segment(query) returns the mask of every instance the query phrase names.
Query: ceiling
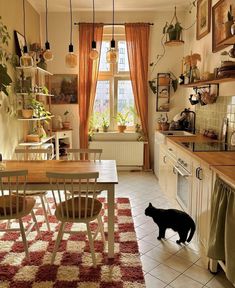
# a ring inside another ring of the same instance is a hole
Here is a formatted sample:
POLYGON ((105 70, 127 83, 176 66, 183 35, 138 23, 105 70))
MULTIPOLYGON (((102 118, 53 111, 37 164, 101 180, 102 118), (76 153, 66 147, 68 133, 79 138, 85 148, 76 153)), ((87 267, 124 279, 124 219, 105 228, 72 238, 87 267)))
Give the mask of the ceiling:
MULTIPOLYGON (((190 6, 190 4, 194 1, 188 0, 132 0, 116 0, 115 5, 115 11, 153 11, 172 10, 173 6, 175 6, 179 9, 183 9, 190 6)), ((69 0, 48 0, 48 12, 64 12, 69 10, 69 0)), ((80 0, 78 1, 72 0, 73 11, 87 11, 92 9, 92 0, 80 0)), ((112 10, 112 0, 95 0, 95 9, 101 11, 108 11, 112 10)), ((27 0, 38 12, 45 12, 45 0, 27 0)))

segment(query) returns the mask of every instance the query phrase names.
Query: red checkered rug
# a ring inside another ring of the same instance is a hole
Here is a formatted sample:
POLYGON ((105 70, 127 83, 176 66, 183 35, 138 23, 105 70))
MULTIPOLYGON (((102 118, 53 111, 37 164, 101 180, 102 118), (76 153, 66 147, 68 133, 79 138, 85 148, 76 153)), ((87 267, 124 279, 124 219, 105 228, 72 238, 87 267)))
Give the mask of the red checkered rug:
MULTIPOLYGON (((111 261, 107 256, 107 245, 102 242, 100 235, 96 238, 95 246, 97 261, 97 268, 92 268, 92 263, 88 240, 85 231, 85 226, 74 224, 67 227, 67 229, 76 230, 80 233, 72 234, 65 234, 62 241, 55 260, 54 265, 50 265, 51 254, 53 249, 59 226, 57 221, 54 216, 49 216, 49 219, 52 232, 47 231, 46 225, 43 221, 43 215, 41 207, 37 209, 36 214, 39 224, 42 237, 38 237, 36 231, 31 231, 27 238, 29 246, 30 260, 26 260, 23 246, 19 232, 0 232, 0 288, 99 288, 104 288, 108 287, 119 288, 141 288, 145 287, 144 280, 133 223, 130 206, 129 199, 125 198, 117 198, 115 210, 115 258, 111 261)), ((100 199, 104 204, 104 208, 103 215, 106 238, 107 240, 107 205, 104 198, 100 199)), ((24 218, 25 226, 30 219, 29 216, 24 218)), ((91 229, 96 229, 96 223, 93 223, 91 229)), ((0 224, 2 226, 6 224, 0 224)))

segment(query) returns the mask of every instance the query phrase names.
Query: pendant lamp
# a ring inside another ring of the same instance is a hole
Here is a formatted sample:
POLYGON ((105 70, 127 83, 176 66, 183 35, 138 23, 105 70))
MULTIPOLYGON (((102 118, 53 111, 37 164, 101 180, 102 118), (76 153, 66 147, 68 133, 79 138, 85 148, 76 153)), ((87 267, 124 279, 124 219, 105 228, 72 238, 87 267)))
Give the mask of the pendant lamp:
POLYGON ((50 43, 48 41, 48 5, 47 0, 45 0, 46 8, 46 37, 45 48, 45 52, 43 53, 43 57, 46 61, 50 61, 53 60, 53 56, 54 58, 52 51, 50 49, 50 43))
POLYGON ((113 17, 112 21, 113 19, 112 26, 112 39, 110 44, 110 48, 106 55, 106 61, 109 63, 116 63, 118 60, 118 52, 115 45, 114 34, 114 0, 113 1, 113 17))
POLYGON ((28 50, 27 46, 25 29, 25 0, 23 0, 23 23, 24 33, 24 37, 25 45, 23 47, 23 54, 20 58, 20 66, 23 67, 33 67, 33 58, 28 54, 28 50))
POLYGON ((90 59, 95 60, 99 57, 99 54, 96 48, 96 41, 94 39, 95 23, 95 7, 94 0, 93 1, 93 38, 91 47, 92 49, 89 55, 90 59))
POLYGON ((77 57, 74 53, 73 51, 72 36, 72 0, 70 0, 70 39, 69 52, 66 56, 65 61, 67 67, 71 68, 75 68, 77 65, 77 57))

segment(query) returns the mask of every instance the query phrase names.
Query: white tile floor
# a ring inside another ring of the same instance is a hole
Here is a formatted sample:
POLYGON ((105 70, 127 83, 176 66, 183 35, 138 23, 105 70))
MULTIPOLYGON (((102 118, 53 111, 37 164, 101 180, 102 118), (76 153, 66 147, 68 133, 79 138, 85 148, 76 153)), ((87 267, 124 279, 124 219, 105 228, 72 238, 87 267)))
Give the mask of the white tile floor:
POLYGON ((234 288, 226 278, 222 270, 216 275, 211 274, 207 269, 207 258, 203 255, 195 241, 186 246, 178 246, 175 242, 178 236, 174 231, 168 230, 166 234, 166 240, 161 241, 157 240, 158 232, 158 226, 153 222, 152 218, 145 216, 144 211, 150 201, 155 207, 168 208, 179 208, 178 204, 174 201, 170 202, 161 191, 156 178, 152 172, 119 172, 119 183, 116 187, 116 197, 128 197, 131 203, 132 211, 141 257, 145 278, 147 288, 160 288, 164 287, 173 288, 198 288, 202 287, 211 288, 234 288))

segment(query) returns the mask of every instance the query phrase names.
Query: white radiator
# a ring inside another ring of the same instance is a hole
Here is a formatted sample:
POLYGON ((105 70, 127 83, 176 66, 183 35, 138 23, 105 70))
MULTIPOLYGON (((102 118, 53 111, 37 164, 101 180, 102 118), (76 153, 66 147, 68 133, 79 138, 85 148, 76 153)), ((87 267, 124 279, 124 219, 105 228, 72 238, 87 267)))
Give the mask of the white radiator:
POLYGON ((117 165, 130 166, 143 166, 143 158, 144 146, 144 142, 132 141, 91 141, 89 145, 89 148, 98 148, 103 149, 103 153, 102 154, 101 159, 106 160, 116 160, 117 165))

